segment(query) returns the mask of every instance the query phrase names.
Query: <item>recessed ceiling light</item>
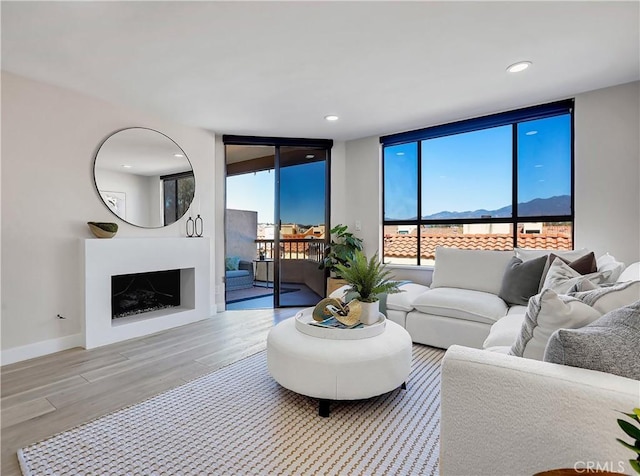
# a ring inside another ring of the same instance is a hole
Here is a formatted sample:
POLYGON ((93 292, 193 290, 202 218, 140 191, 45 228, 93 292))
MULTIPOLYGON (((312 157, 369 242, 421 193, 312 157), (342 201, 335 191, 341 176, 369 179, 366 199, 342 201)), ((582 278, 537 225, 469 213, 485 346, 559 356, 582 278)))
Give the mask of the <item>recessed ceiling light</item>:
POLYGON ((534 135, 538 133, 538 131, 536 130, 531 130, 533 131, 529 131, 525 133, 528 136, 534 135))
POLYGON ((180 153, 177 153, 173 155, 175 156, 173 157, 180 158, 186 157, 184 155, 180 153))
POLYGON ((311 154, 309 154, 304 157, 307 159, 311 159, 315 157, 315 155, 311 154))
POLYGON ((523 71, 530 67, 533 63, 529 61, 520 61, 522 62, 515 63, 507 67, 507 72, 514 73, 523 71))
POLYGON ((123 164, 122 167, 125 168, 132 168, 132 166, 130 165, 123 164))
POLYGON ((336 121, 340 118, 336 115, 327 115, 326 117, 325 115, 325 120, 330 121, 336 121))

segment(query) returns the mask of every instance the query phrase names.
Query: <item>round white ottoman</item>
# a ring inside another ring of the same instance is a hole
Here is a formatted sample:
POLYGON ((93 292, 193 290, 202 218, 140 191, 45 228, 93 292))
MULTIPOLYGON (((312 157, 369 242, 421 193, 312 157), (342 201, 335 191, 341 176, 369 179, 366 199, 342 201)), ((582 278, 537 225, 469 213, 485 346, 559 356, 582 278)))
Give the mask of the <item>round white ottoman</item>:
POLYGON ((406 330, 394 322, 387 320, 385 330, 379 335, 365 339, 353 340, 337 340, 314 337, 299 332, 295 326, 295 317, 283 321, 270 330, 267 341, 267 358, 269 374, 282 386, 297 393, 320 399, 320 416, 329 416, 329 400, 352 400, 369 398, 380 395, 405 385, 410 372, 412 352, 412 341, 406 330))

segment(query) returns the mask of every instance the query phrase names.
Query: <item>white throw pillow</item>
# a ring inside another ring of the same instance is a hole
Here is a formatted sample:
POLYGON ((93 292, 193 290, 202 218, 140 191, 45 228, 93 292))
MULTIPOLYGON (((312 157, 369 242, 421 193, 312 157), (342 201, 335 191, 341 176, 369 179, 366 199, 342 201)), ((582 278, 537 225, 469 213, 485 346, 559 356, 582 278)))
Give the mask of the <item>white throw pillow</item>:
POLYGON ((611 276, 611 271, 599 272, 582 275, 578 272, 574 270, 560 259, 555 259, 551 265, 542 286, 542 290, 551 289, 560 294, 566 294, 575 286, 583 280, 587 280, 596 285, 604 283, 611 276))
POLYGON ((610 271, 611 275, 608 277, 607 282, 612 283, 616 282, 619 277, 625 268, 625 264, 616 260, 617 259, 608 253, 596 259, 597 267, 597 272, 603 272, 610 271))
POLYGON ((519 248, 515 247, 514 250, 516 256, 524 261, 526 261, 540 257, 552 253, 565 259, 571 262, 591 252, 585 248, 573 250, 564 250, 542 249, 533 249, 519 248))
POLYGON ((622 282, 634 280, 640 280, 640 262, 636 262, 629 265, 622 273, 617 279, 618 282, 622 282))
POLYGON ((576 298, 594 308, 601 313, 605 314, 618 308, 627 306, 639 300, 640 300, 640 281, 629 281, 579 292, 571 293, 571 296, 576 298))
POLYGON ((513 251, 466 250, 437 246, 435 254, 435 265, 431 287, 433 289, 443 287, 448 287, 486 292, 498 295, 502 284, 502 280, 507 264, 513 256, 513 251))
POLYGON ((558 329, 573 329, 583 327, 601 317, 602 313, 574 297, 563 295, 559 295, 551 289, 545 289, 542 293, 531 297, 521 330, 509 354, 537 360, 543 360, 545 348, 551 335, 558 329))

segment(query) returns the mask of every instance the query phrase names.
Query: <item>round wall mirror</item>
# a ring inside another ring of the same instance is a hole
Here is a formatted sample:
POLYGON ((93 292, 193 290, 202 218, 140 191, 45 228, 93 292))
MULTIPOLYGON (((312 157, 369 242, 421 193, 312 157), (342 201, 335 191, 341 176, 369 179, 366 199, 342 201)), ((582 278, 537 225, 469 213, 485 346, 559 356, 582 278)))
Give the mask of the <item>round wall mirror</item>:
POLYGON ((122 220, 136 226, 148 228, 157 228, 169 225, 180 219, 187 212, 195 193, 195 180, 192 167, 184 151, 169 137, 157 131, 147 128, 135 127, 118 131, 109 136, 99 147, 94 162, 94 178, 97 191, 108 209, 122 220))

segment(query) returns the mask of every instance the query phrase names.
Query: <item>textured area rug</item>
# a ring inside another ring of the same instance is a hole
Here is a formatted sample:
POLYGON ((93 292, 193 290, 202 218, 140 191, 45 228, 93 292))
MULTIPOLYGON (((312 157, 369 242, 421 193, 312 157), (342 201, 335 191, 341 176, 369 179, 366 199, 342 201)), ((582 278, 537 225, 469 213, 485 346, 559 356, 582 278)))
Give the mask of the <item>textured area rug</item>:
POLYGON ((107 474, 158 475, 244 474, 383 475, 437 475, 438 468, 440 365, 444 351, 414 344, 412 370, 406 391, 398 389, 376 398, 359 401, 332 402, 330 418, 318 417, 318 401, 283 389, 268 375, 264 351, 179 387, 19 450, 18 455, 24 475, 54 474, 59 475, 107 474))

